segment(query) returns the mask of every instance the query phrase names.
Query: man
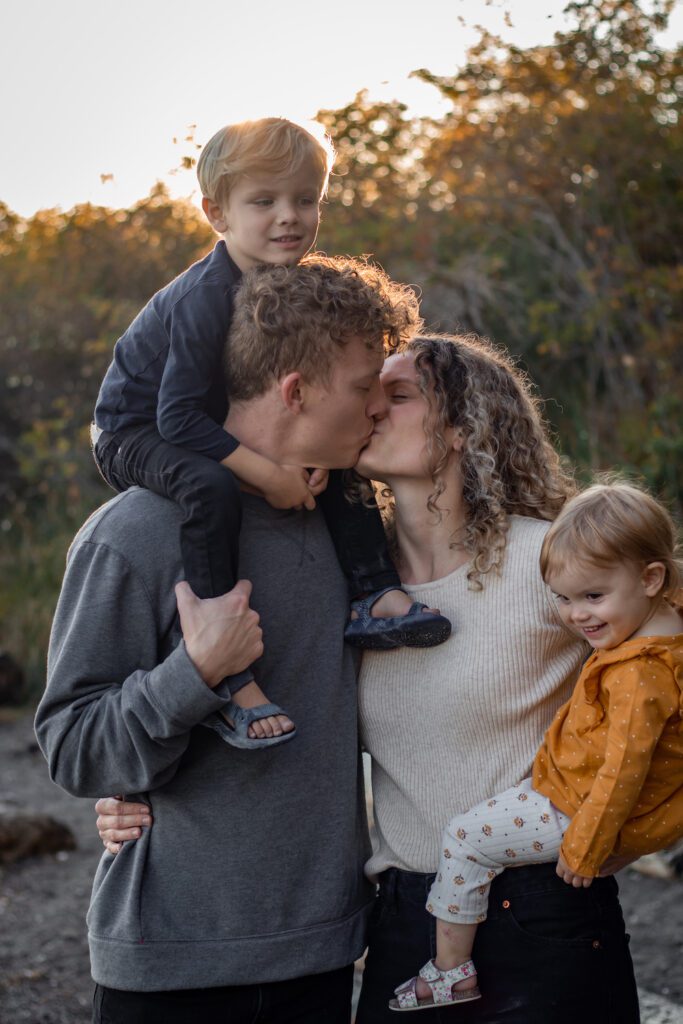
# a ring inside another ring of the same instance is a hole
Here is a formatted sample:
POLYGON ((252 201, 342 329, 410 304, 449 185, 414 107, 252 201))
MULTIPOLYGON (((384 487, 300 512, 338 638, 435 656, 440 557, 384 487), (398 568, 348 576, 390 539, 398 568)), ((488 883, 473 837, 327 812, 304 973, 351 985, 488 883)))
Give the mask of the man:
MULTIPOLYGON (((243 582, 225 596, 201 601, 180 580, 179 511, 173 503, 138 488, 112 499, 87 521, 72 546, 51 636, 47 689, 37 713, 36 730, 54 781, 77 796, 120 792, 151 806, 155 828, 98 867, 88 920, 97 1022, 112 1024, 248 1021, 349 1022, 353 959, 361 954, 372 891, 362 877, 367 838, 357 737, 355 671, 343 639, 348 591, 319 511, 277 511, 257 495, 245 494, 239 571, 253 586, 253 611, 248 608, 249 586, 243 582), (256 671, 267 692, 298 723, 295 740, 254 755, 223 743, 220 680, 250 663, 262 651, 259 616, 267 646, 256 671), (183 640, 174 644, 175 588, 183 640)), ((317 259, 293 268, 264 266, 246 275, 238 296, 230 340, 231 406, 225 428, 249 447, 279 463, 327 468, 352 466, 372 429, 372 405, 377 401, 384 343, 395 344, 414 331, 418 318, 414 295, 359 261, 317 259)))

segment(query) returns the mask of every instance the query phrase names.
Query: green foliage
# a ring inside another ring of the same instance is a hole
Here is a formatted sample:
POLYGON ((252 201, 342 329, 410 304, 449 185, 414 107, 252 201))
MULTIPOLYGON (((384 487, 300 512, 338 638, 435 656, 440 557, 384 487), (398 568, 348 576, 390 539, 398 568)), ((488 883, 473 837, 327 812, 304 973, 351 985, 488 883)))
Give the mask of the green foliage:
MULTIPOLYGON (((390 273, 423 289, 423 311, 430 327, 485 333, 517 354, 545 397, 547 414, 582 476, 614 466, 639 474, 677 509, 683 509, 683 347, 680 342, 683 313, 683 208, 681 110, 683 87, 682 49, 666 52, 655 42, 674 0, 650 0, 646 8, 635 0, 577 0, 567 6, 574 25, 549 45, 522 50, 484 32, 461 70, 449 77, 416 71, 448 101, 448 112, 439 120, 412 118, 402 102, 374 102, 362 91, 343 109, 318 114, 339 150, 318 245, 327 252, 371 253, 390 273)), ((99 385, 116 339, 151 294, 210 248, 214 236, 193 207, 170 199, 161 185, 129 210, 110 210, 85 204, 65 213, 48 209, 25 221, 0 203, 0 572, 0 645, 11 647, 39 686, 47 633, 69 539, 88 511, 108 496, 89 456, 87 430, 99 385)))

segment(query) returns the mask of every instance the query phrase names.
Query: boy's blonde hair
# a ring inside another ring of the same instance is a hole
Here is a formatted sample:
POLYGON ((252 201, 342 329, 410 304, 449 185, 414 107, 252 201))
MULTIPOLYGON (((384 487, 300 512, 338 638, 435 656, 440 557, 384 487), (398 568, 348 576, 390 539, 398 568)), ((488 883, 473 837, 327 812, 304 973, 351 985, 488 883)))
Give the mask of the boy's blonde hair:
POLYGON ((602 567, 628 562, 643 568, 651 562, 662 562, 666 571, 661 596, 672 597, 681 585, 681 566, 677 556, 678 547, 676 527, 667 510, 646 491, 630 483, 614 482, 593 485, 569 501, 547 533, 542 546, 540 564, 543 578, 578 563, 586 563, 602 567))
POLYGON ((308 129, 282 117, 270 117, 226 126, 215 133, 203 148, 197 164, 197 175, 203 196, 225 209, 232 187, 240 177, 250 174, 271 174, 275 177, 297 173, 304 163, 311 162, 318 176, 319 197, 324 195, 334 158, 332 143, 322 127, 312 121, 308 129))
POLYGON ((410 287, 391 280, 381 268, 364 260, 311 254, 294 266, 261 265, 245 273, 235 296, 235 307, 228 339, 225 363, 229 396, 232 401, 244 401, 264 394, 274 382, 291 372, 299 370, 308 382, 327 382, 337 353, 352 336, 359 336, 370 347, 393 349, 415 332, 421 322, 417 297, 410 287))

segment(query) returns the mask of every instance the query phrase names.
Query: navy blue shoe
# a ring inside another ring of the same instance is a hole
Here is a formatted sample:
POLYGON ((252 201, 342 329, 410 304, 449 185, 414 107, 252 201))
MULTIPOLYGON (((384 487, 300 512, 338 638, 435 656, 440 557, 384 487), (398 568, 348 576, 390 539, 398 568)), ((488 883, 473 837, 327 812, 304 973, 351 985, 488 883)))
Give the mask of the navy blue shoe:
POLYGON ((430 647, 438 645, 447 640, 451 633, 451 622, 445 617, 428 610, 425 604, 414 601, 406 615, 391 617, 372 617, 371 608, 385 593, 397 588, 389 587, 368 596, 352 601, 352 607, 358 617, 349 621, 344 633, 346 642, 355 647, 373 650, 387 650, 403 647, 430 647))

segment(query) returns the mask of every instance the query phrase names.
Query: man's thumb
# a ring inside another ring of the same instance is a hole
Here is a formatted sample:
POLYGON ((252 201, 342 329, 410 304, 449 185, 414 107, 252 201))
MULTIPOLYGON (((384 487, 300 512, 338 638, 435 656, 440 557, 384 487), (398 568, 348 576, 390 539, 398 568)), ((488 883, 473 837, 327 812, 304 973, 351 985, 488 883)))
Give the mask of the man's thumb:
POLYGON ((183 609, 187 609, 191 602, 198 599, 187 581, 181 581, 175 585, 175 592, 179 613, 181 613, 183 609))
POLYGON ((231 592, 233 595, 245 597, 248 601, 252 591, 252 584, 249 580, 243 579, 242 580, 238 580, 231 592))

